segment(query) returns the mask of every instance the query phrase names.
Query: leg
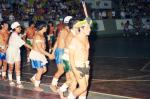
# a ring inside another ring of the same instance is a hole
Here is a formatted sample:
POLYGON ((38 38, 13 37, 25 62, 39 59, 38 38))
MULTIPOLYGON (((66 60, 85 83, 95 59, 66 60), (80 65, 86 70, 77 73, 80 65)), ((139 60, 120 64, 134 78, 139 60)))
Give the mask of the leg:
MULTIPOLYGON (((35 83, 35 79, 36 75, 35 73, 31 79, 30 77, 31 82, 34 84, 35 83)), ((45 67, 44 65, 42 74, 44 74, 47 70, 46 65, 45 67)))
POLYGON ((17 86, 19 88, 23 88, 23 85, 21 83, 21 78, 20 74, 21 76, 20 65, 20 61, 16 61, 18 62, 15 62, 15 68, 16 74, 17 86))
POLYGON ((43 66, 43 73, 42 74, 46 73, 47 69, 46 66, 43 66))
POLYGON ((68 87, 69 87, 70 83, 71 83, 70 74, 68 71, 66 74, 66 82, 57 90, 59 95, 60 95, 60 98, 62 99, 66 98, 64 96, 64 92, 66 92, 68 87))
POLYGON ((54 76, 55 78, 59 79, 59 78, 64 72, 64 68, 62 64, 58 64, 57 68, 58 66, 58 69, 54 76))
POLYGON ((72 82, 70 83, 69 90, 72 92, 76 89, 77 85, 77 81, 73 72, 71 70, 70 75, 70 77, 72 82))
MULTIPOLYGON (((31 79, 30 77, 31 82, 34 84, 35 83, 35 79, 36 75, 35 73, 31 79)), ((44 65, 42 74, 44 74, 47 70, 47 69, 44 65)))
MULTIPOLYGON (((79 99, 86 99, 87 97, 87 91, 88 93, 87 89, 84 93, 79 96, 79 99)), ((89 85, 89 75, 84 76, 86 77, 86 84, 89 85)))
POLYGON ((2 60, 0 60, 0 76, 2 73, 2 60))
POLYGON ((36 75, 35 73, 32 78, 30 78, 31 81, 34 85, 35 83, 35 79, 36 75))
POLYGON ((35 84, 34 82, 35 89, 33 90, 38 91, 44 91, 42 90, 44 89, 40 88, 40 84, 41 76, 43 73, 43 68, 38 68, 37 71, 35 78, 35 84))
POLYGON ((30 49, 28 48, 26 48, 27 54, 27 63, 31 62, 30 61, 29 57, 30 49))
POLYGON ((11 86, 15 86, 15 84, 12 80, 12 76, 13 68, 13 64, 10 64, 9 62, 9 71, 8 75, 9 85, 11 86))
POLYGON ((87 86, 86 77, 81 75, 81 71, 80 73, 79 71, 75 69, 73 72, 74 72, 76 79, 79 85, 79 87, 75 89, 72 93, 69 94, 68 99, 74 99, 82 94, 86 91, 87 91, 87 86))
POLYGON ((69 93, 74 91, 76 87, 77 83, 73 73, 71 72, 73 71, 68 71, 70 72, 66 73, 66 77, 67 81, 60 87, 58 92, 60 96, 61 99, 65 99, 64 94, 63 93, 68 90, 67 89, 69 86, 69 93))
POLYGON ((53 92, 57 92, 57 88, 58 80, 60 77, 64 72, 64 68, 62 64, 60 64, 56 67, 58 67, 58 69, 54 76, 51 84, 50 87, 51 88, 53 92))
POLYGON ((6 60, 3 60, 3 65, 2 78, 4 80, 6 80, 6 74, 7 68, 7 64, 6 60))

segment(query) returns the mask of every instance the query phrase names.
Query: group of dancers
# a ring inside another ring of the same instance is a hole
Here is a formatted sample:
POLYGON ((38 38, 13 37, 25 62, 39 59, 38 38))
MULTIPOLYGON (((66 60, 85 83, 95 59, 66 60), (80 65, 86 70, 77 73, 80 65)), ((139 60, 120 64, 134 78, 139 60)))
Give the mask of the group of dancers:
POLYGON ((37 71, 30 79, 34 85, 35 86, 34 90, 38 91, 42 91, 44 90, 40 87, 40 83, 41 77, 47 70, 46 66, 47 62, 48 62, 46 57, 47 57, 51 60, 55 59, 55 61, 57 65, 57 72, 54 74, 50 87, 53 92, 57 92, 60 96, 61 99, 86 99, 87 97, 88 88, 89 82, 89 71, 90 69, 88 57, 89 57, 89 52, 90 44, 89 46, 88 36, 90 35, 91 27, 90 29, 91 22, 90 18, 88 16, 85 2, 82 2, 83 7, 86 18, 84 20, 80 21, 76 19, 71 16, 66 16, 63 21, 65 26, 63 28, 58 35, 54 45, 52 49, 52 52, 50 53, 45 50, 46 49, 45 38, 44 34, 47 30, 47 24, 44 22, 39 22, 36 26, 36 28, 34 28, 34 24, 29 24, 29 28, 26 29, 25 34, 26 32, 26 37, 27 39, 25 40, 18 35, 21 31, 21 26, 19 22, 13 22, 11 25, 12 32, 10 34, 8 30, 8 25, 6 21, 1 22, 0 39, 0 64, 2 68, 3 66, 2 73, 2 79, 4 80, 6 79, 6 75, 7 65, 8 63, 8 75, 9 85, 12 86, 16 86, 19 88, 23 88, 20 77, 21 72, 20 70, 21 60, 20 51, 20 47, 24 45, 27 49, 27 53, 28 61, 30 60, 30 62, 32 66, 32 68, 36 69, 37 71), (62 84, 63 85, 58 87, 58 81, 60 77, 60 76, 65 73, 66 75, 66 81, 62 84), (16 79, 16 83, 13 81, 12 76, 14 67, 15 67, 16 79), (66 96, 63 94, 67 91, 68 91, 68 95, 66 96))

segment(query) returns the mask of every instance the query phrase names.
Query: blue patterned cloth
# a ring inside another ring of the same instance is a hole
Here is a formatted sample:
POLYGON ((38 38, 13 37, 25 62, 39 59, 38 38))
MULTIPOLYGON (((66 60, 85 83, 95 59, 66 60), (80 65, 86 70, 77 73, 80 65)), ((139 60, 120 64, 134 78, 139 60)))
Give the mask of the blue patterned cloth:
POLYGON ((64 53, 64 49, 56 48, 55 53, 55 60, 56 64, 63 64, 63 62, 62 57, 64 53))
POLYGON ((36 60, 31 60, 32 68, 39 69, 37 68, 41 68, 47 64, 43 65, 42 61, 36 60))
POLYGON ((0 60, 6 60, 6 53, 0 53, 0 60))

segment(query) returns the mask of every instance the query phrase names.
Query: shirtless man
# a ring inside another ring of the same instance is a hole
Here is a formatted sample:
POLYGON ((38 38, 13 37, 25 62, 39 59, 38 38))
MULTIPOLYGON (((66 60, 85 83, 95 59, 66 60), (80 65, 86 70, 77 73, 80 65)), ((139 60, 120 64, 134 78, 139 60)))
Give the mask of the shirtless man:
POLYGON ((7 67, 6 56, 7 42, 9 34, 8 27, 8 23, 6 21, 2 21, 1 24, 0 37, 0 63, 1 69, 3 64, 2 75, 2 79, 5 80, 6 78, 6 73, 7 67))
MULTIPOLYGON (((26 30, 25 32, 26 36, 26 43, 30 45, 31 46, 32 46, 33 38, 35 34, 36 30, 35 25, 33 21, 32 20, 29 24, 29 26, 26 30)), ((29 58, 29 54, 30 50, 29 48, 25 48, 27 49, 27 62, 30 62, 29 58)))
POLYGON ((65 39, 65 42, 64 53, 62 57, 63 62, 64 70, 66 74, 66 82, 58 89, 58 93, 59 93, 61 99, 65 98, 64 97, 63 93, 67 91, 67 89, 70 91, 70 90, 73 91, 76 87, 76 85, 77 83, 72 71, 71 70, 70 62, 69 57, 69 52, 68 47, 70 43, 73 38, 77 33, 77 28, 74 28, 74 23, 75 25, 77 21, 73 19, 72 18, 69 22, 68 24, 68 22, 64 22, 66 26, 66 28, 67 28, 69 32, 65 39), (68 88, 70 86, 69 90, 68 88))
MULTIPOLYGON (((58 70, 57 71, 54 76, 52 80, 52 82, 50 86, 50 88, 51 88, 53 92, 57 92, 57 87, 58 81, 60 77, 64 72, 64 67, 62 57, 64 53, 65 44, 65 40, 69 32, 70 32, 68 27, 66 25, 60 32, 59 34, 58 32, 58 36, 54 46, 52 54, 55 55, 55 61, 57 65, 58 70)), ((68 16, 64 18, 64 23, 67 22, 69 23, 70 19, 72 19, 72 16, 68 16)))
POLYGON ((37 70, 37 72, 31 79, 31 80, 33 83, 35 87, 35 90, 38 91, 43 91, 43 89, 39 87, 42 74, 44 74, 47 70, 46 66, 47 60, 45 56, 45 55, 49 57, 51 60, 53 57, 53 56, 47 52, 45 50, 46 46, 45 43, 45 39, 44 34, 47 30, 47 27, 45 23, 42 22, 38 24, 37 28, 37 32, 34 37, 33 39, 33 43, 31 53, 30 51, 29 57, 31 60, 32 68, 37 70))
MULTIPOLYGON (((90 22, 92 21, 88 20, 82 20, 84 21, 79 21, 81 22, 76 23, 75 27, 79 29, 79 34, 76 35, 72 40, 69 46, 69 56, 72 69, 73 72, 77 81, 78 85, 79 85, 74 91, 70 92, 68 96, 67 95, 67 99, 76 99, 78 96, 78 99, 86 99, 87 97, 87 92, 89 76, 89 70, 90 68, 88 59, 89 55, 89 50, 90 46, 89 45, 88 36, 89 36, 91 31, 90 26, 90 22)), ((84 10, 86 17, 86 18, 88 17, 86 9, 85 2, 82 2, 84 10)))

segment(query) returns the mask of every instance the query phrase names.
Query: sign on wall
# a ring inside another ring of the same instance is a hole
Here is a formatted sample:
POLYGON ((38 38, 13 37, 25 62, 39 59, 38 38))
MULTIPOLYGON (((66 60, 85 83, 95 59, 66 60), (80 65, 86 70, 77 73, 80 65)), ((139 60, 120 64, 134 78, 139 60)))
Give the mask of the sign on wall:
POLYGON ((92 8, 97 9, 112 9, 112 1, 110 0, 87 0, 86 2, 90 3, 92 8))
POLYGON ((123 30, 124 28, 125 23, 128 21, 129 21, 130 25, 129 24, 129 29, 133 29, 133 25, 132 27, 133 23, 132 19, 118 19, 117 18, 116 23, 117 30, 123 30))
POLYGON ((95 20, 95 21, 97 24, 97 31, 104 31, 105 29, 103 20, 95 20))

